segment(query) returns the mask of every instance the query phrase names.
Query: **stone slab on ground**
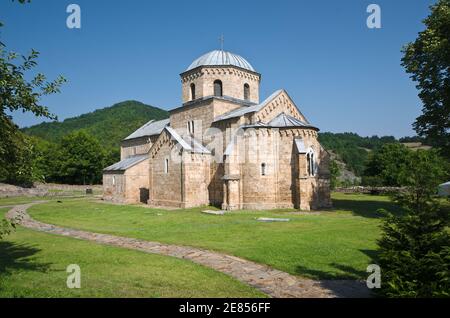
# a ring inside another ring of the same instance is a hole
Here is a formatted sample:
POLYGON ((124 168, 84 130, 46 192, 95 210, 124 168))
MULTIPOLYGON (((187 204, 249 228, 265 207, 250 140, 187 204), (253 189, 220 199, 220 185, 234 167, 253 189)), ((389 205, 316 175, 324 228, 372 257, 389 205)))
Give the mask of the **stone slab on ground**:
POLYGON ((263 222, 288 222, 291 220, 287 218, 269 218, 261 217, 257 219, 258 221, 263 222))
POLYGON ((202 213, 214 215, 224 215, 226 212, 222 210, 204 210, 200 212, 202 212, 202 213))

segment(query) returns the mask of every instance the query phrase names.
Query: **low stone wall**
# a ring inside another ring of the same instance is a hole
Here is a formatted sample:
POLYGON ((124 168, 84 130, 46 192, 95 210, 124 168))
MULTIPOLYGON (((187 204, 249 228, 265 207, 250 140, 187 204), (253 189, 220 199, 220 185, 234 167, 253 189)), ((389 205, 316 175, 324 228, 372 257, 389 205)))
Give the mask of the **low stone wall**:
POLYGON ((355 186, 353 187, 337 188, 334 190, 335 192, 346 193, 364 194, 381 195, 386 195, 399 192, 404 188, 398 187, 371 187, 359 186, 355 186))
POLYGON ((92 189, 94 194, 102 194, 102 185, 78 185, 56 184, 52 184, 36 183, 33 187, 27 188, 17 186, 13 185, 0 183, 0 198, 6 197, 29 196, 27 197, 38 196, 61 196, 78 195, 82 195, 86 194, 86 189, 92 189))

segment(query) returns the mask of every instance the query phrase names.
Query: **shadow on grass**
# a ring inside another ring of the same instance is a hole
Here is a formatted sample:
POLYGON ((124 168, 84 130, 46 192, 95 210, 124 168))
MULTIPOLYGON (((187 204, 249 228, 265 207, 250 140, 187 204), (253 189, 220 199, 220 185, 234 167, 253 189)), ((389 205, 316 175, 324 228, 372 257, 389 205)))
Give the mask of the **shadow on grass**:
POLYGON ((49 271, 51 263, 37 263, 33 261, 32 256, 41 250, 35 247, 25 244, 17 244, 6 241, 0 241, 0 276, 11 274, 11 272, 17 270, 21 270, 36 271, 45 272, 49 271))
MULTIPOLYGON (((363 297, 373 297, 374 295, 370 289, 369 290, 366 284, 366 280, 370 273, 367 273, 365 269, 363 270, 355 268, 344 264, 332 263, 329 265, 341 272, 339 273, 333 273, 324 271, 316 270, 302 266, 297 266, 296 271, 298 275, 304 276, 318 281, 321 286, 332 291, 338 297, 356 298, 363 297)), ((359 250, 371 258, 370 263, 376 263, 377 255, 377 250, 359 250)))
POLYGON ((333 209, 341 210, 350 211, 355 215, 370 218, 380 218, 384 216, 377 211, 380 209, 384 209, 391 213, 395 215, 400 215, 403 213, 403 209, 394 202, 390 202, 373 200, 374 201, 366 200, 354 200, 351 198, 347 199, 333 199, 333 209))
MULTIPOLYGON (((339 273, 335 273, 312 269, 300 265, 296 267, 296 274, 308 277, 317 280, 365 280, 368 275, 366 268, 362 269, 358 269, 348 265, 335 263, 331 263, 328 265, 339 271, 339 273)), ((369 263, 377 263, 377 255, 378 255, 376 250, 368 250, 364 249, 359 251, 369 257, 369 263)))

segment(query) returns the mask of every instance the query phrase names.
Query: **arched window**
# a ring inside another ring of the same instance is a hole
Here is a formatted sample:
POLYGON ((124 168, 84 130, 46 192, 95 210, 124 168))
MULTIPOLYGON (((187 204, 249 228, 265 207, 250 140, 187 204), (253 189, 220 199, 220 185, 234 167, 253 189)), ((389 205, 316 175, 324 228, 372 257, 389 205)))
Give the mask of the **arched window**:
POLYGON ((166 175, 169 171, 169 159, 166 158, 164 162, 164 173, 166 173, 166 175))
POLYGON ((190 86, 191 100, 194 100, 196 98, 195 93, 195 84, 193 83, 191 83, 190 86))
POLYGON ((310 176, 314 176, 315 174, 315 159, 314 152, 311 150, 310 150, 307 155, 307 167, 308 175, 310 176))
POLYGON ((250 98, 250 88, 249 84, 245 83, 244 86, 244 100, 249 100, 250 98))
POLYGON ((266 163, 262 163, 261 166, 261 175, 264 176, 266 175, 266 163))
POLYGON ((223 96, 222 83, 220 80, 215 80, 214 83, 214 96, 223 96))

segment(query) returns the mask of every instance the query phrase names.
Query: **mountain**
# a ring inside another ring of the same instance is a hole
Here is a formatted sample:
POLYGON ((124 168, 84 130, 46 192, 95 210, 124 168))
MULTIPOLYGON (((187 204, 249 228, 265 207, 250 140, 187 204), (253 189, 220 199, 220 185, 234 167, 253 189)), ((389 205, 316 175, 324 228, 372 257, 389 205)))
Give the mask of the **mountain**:
POLYGON ((151 119, 160 120, 169 117, 168 111, 136 101, 124 101, 105 108, 101 109, 75 117, 66 119, 61 122, 57 121, 43 123, 22 129, 23 132, 29 135, 36 136, 49 141, 56 142, 66 135, 74 131, 83 129, 94 136, 107 148, 115 147, 119 147, 120 141, 151 119))

